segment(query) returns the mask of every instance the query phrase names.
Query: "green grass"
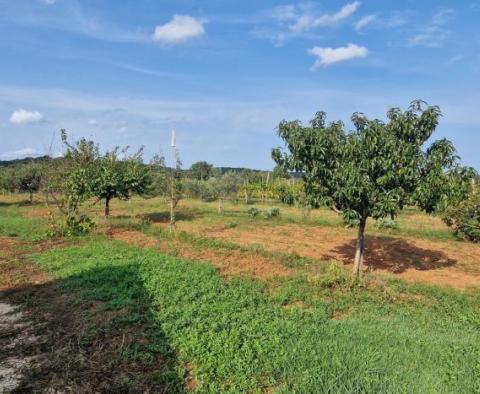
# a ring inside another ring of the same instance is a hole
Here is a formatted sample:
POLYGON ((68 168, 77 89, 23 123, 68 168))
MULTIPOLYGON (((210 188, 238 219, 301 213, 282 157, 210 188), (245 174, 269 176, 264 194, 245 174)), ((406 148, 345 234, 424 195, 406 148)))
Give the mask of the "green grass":
POLYGON ((26 241, 39 241, 47 238, 48 225, 46 219, 39 217, 23 217, 21 208, 17 205, 0 206, 0 235, 13 237, 17 237, 26 241))
MULTIPOLYGON (((245 279, 234 279, 225 283, 211 265, 184 260, 112 241, 89 239, 85 245, 47 251, 34 258, 67 287, 79 291, 83 299, 103 301, 108 309, 127 308, 132 322, 140 302, 149 305, 152 321, 149 329, 150 343, 137 351, 148 363, 149 353, 164 353, 175 358, 175 367, 159 371, 153 378, 163 383, 172 383, 170 392, 181 391, 179 383, 185 376, 185 367, 192 369, 200 392, 219 393, 257 392, 272 389, 280 393, 350 393, 354 392, 425 393, 461 393, 480 392, 480 292, 461 293, 434 288, 395 282, 380 286, 350 290, 343 285, 343 273, 337 268, 329 269, 317 278, 298 277, 279 280, 269 284, 245 279), (331 319, 339 313, 341 319, 331 319)), ((123 355, 127 358, 133 349, 123 355)))

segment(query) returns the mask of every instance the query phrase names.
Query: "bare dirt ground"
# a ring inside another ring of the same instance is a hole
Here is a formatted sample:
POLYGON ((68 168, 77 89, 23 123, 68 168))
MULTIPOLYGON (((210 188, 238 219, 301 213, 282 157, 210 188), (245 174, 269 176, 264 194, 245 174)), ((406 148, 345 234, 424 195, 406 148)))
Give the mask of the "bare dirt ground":
POLYGON ((109 232, 109 236, 114 239, 119 240, 141 247, 159 250, 165 253, 174 254, 181 257, 194 260, 207 261, 217 267, 223 276, 247 275, 263 279, 276 276, 285 276, 290 274, 294 271, 283 266, 278 262, 269 259, 257 253, 242 252, 237 250, 223 250, 207 248, 194 248, 187 244, 175 240, 161 241, 137 231, 114 229, 109 232))
MULTIPOLYGON (((368 269, 393 275, 412 282, 421 282, 463 289, 470 287, 480 287, 480 245, 454 241, 440 241, 415 238, 368 235, 366 242, 366 252, 365 263, 368 269)), ((183 223, 181 228, 209 238, 228 240, 237 244, 249 246, 259 245, 266 250, 293 253, 319 260, 335 260, 349 265, 354 257, 355 243, 355 230, 346 228, 305 226, 293 224, 279 225, 258 225, 231 229, 219 226, 204 227, 183 223)))

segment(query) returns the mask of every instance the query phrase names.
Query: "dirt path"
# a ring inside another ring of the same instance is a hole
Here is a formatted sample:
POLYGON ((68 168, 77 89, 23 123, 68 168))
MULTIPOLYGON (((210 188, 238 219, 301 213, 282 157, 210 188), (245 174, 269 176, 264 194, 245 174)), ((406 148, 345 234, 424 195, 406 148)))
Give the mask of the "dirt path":
POLYGON ((28 320, 18 308, 8 303, 0 302, 0 349, 2 349, 0 356, 0 393, 7 393, 19 388, 22 381, 27 370, 31 369, 36 360, 36 356, 28 355, 36 352, 36 348, 40 348, 43 341, 42 337, 36 335, 36 328, 32 321, 28 320))

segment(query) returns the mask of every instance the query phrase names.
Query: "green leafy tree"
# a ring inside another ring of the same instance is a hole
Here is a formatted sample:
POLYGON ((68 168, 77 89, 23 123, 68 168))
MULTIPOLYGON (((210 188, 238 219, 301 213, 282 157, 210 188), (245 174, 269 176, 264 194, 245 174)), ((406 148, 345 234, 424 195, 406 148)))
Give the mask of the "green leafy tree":
POLYGON ((470 191, 467 197, 454 204, 447 207, 443 213, 443 220, 449 227, 453 229, 454 234, 459 238, 474 242, 480 242, 480 191, 478 186, 473 180, 470 186, 470 191))
POLYGON ((94 177, 96 169, 95 164, 99 157, 99 147, 93 142, 83 138, 73 143, 68 142, 66 130, 61 129, 61 138, 66 150, 62 158, 47 161, 43 167, 44 181, 44 188, 46 196, 46 201, 48 208, 53 203, 63 216, 64 222, 59 225, 52 210, 50 211, 51 227, 51 235, 77 235, 89 232, 95 223, 85 214, 80 213, 80 207, 83 202, 92 196, 91 191, 91 182, 94 177))
POLYGON ((290 179, 291 177, 290 173, 288 171, 285 167, 278 165, 276 165, 273 170, 272 172, 272 176, 273 180, 279 180, 286 179, 290 179))
POLYGON ((30 163, 21 165, 16 168, 14 182, 15 188, 18 192, 23 193, 28 193, 30 203, 33 203, 33 195, 40 190, 42 182, 42 174, 41 169, 39 165, 34 163, 30 163))
MULTIPOLYGON (((449 161, 444 163, 444 167, 431 169, 429 170, 412 197, 412 203, 417 205, 428 213, 437 213, 441 214, 446 211, 449 207, 456 205, 468 198, 471 191, 472 182, 478 181, 478 174, 474 168, 460 166, 455 162, 449 161), (443 171, 446 166, 447 170, 443 171)), ((455 155, 452 147, 447 147, 449 154, 455 155)))
POLYGON ((224 200, 236 196, 241 187, 242 183, 242 178, 238 175, 231 171, 224 174, 220 178, 215 178, 214 188, 218 201, 218 214, 224 214, 224 200))
POLYGON ((425 152, 422 148, 434 131, 442 114, 437 106, 426 106, 422 101, 414 101, 406 112, 394 107, 387 112, 387 123, 377 119, 371 120, 361 113, 354 113, 351 119, 355 127, 354 132, 346 132, 343 123, 339 121, 327 124, 325 112, 318 112, 308 127, 303 126, 300 121, 281 122, 278 128, 278 133, 285 143, 289 153, 282 152, 279 148, 273 150, 272 156, 276 163, 290 170, 300 172, 304 178, 306 195, 313 207, 325 203, 336 211, 343 214, 345 221, 358 227, 358 235, 353 270, 355 276, 359 275, 363 264, 365 245, 365 227, 369 217, 376 219, 387 217, 394 218, 409 200, 422 180, 436 171, 443 170, 442 165, 436 162, 447 162, 451 153, 444 145, 451 145, 446 141, 435 143, 425 152), (425 164, 431 161, 435 163, 430 168, 425 164))
POLYGON ((0 191, 3 193, 13 193, 15 190, 15 177, 14 168, 10 167, 1 167, 0 170, 0 191))
POLYGON ((214 174, 214 169, 213 165, 208 163, 205 161, 199 161, 191 165, 189 172, 190 176, 194 179, 201 180, 206 180, 213 176, 214 174))
POLYGON ((143 163, 143 151, 141 149, 132 155, 128 155, 128 147, 120 152, 117 148, 100 157, 95 162, 95 169, 91 183, 91 195, 99 200, 103 200, 105 204, 104 209, 104 214, 107 218, 110 213, 110 203, 112 199, 128 200, 135 194, 142 195, 146 195, 149 191, 151 184, 151 178, 148 169, 143 163))

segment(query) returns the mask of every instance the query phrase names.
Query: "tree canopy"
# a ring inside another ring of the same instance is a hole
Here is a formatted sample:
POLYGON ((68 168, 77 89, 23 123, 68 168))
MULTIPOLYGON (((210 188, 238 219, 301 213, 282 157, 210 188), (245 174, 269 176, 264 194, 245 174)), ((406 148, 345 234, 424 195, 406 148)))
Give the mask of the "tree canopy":
POLYGON ((214 169, 213 165, 208 163, 205 161, 199 161, 191 165, 189 172, 191 177, 198 180, 206 180, 210 178, 214 173, 214 169))
POLYGON ((143 195, 147 193, 151 184, 151 180, 148 170, 142 160, 142 149, 129 156, 127 149, 122 150, 123 157, 120 157, 118 148, 117 148, 96 159, 94 176, 91 182, 91 191, 92 195, 100 200, 105 201, 105 216, 109 216, 110 210, 110 201, 115 198, 123 200, 129 200, 133 194, 143 195))
POLYGON ((305 182, 305 188, 308 199, 313 206, 325 204, 342 213, 346 222, 357 225, 359 230, 354 268, 354 273, 358 275, 363 261, 364 247, 364 232, 367 219, 371 217, 378 219, 386 217, 394 218, 398 213, 411 199, 418 187, 427 179, 444 173, 446 167, 455 163, 455 151, 451 143, 446 140, 438 140, 424 150, 426 143, 432 135, 442 115, 438 106, 429 106, 421 101, 414 101, 406 111, 394 107, 388 111, 386 122, 376 119, 368 119, 363 113, 354 113, 351 118, 355 131, 347 132, 342 121, 327 123, 325 112, 318 112, 307 127, 299 121, 283 121, 279 124, 278 134, 285 142, 288 152, 283 152, 279 147, 272 151, 273 159, 288 170, 300 172, 305 182))

